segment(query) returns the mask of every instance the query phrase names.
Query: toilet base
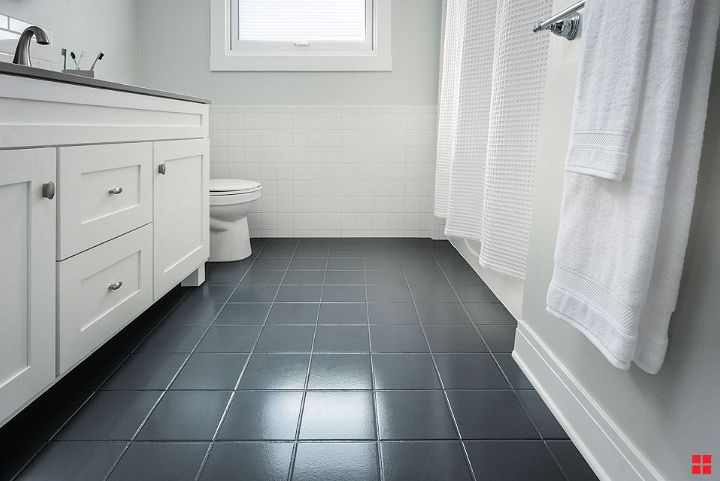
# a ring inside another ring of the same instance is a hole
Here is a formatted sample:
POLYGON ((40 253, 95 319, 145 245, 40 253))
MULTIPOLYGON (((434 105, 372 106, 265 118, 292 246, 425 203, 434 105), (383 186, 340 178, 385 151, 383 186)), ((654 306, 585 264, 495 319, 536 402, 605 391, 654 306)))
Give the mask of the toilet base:
POLYGON ((211 227, 210 236, 210 249, 209 262, 228 262, 241 260, 249 257, 252 253, 247 216, 234 222, 228 229, 220 230, 213 230, 211 227))

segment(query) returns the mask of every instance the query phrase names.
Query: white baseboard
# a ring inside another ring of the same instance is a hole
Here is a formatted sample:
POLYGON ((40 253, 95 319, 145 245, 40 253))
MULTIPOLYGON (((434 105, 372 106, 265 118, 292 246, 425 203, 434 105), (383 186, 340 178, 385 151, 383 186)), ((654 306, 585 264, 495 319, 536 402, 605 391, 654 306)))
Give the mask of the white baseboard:
POLYGON ((601 481, 665 481, 639 452, 617 426, 613 423, 585 390, 577 382, 561 362, 547 347, 526 323, 519 321, 516 336, 513 357, 570 437, 601 481))

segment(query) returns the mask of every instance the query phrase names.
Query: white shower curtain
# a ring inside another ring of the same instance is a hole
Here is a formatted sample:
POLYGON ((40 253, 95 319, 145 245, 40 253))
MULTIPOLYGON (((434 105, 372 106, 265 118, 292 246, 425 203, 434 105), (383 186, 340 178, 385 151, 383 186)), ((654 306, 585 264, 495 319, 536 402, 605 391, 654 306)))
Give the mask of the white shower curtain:
POLYGON ((548 39, 546 34, 532 34, 531 27, 537 20, 551 13, 552 0, 448 0, 445 17, 442 67, 440 85, 435 200, 435 215, 446 219, 445 235, 479 240, 481 245, 479 261, 481 265, 515 277, 524 278, 532 207, 532 194, 537 135, 546 72, 548 39))

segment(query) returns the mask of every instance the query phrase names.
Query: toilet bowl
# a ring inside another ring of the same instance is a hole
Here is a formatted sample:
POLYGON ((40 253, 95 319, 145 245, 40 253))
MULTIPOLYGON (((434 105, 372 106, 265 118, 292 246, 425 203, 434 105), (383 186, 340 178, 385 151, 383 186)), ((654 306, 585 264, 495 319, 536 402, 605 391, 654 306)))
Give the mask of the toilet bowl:
POLYGON ((250 238, 247 217, 256 201, 261 197, 262 186, 259 182, 239 179, 210 179, 210 252, 209 261, 214 262, 224 262, 240 260, 251 256, 250 238))

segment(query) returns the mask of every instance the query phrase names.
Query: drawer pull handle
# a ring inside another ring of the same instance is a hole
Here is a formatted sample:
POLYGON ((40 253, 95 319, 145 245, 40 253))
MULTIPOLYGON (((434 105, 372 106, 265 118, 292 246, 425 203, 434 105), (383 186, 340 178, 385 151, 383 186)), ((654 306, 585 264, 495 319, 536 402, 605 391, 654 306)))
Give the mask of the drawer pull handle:
POLYGON ((122 187, 116 187, 111 189, 107 192, 110 194, 121 194, 123 191, 122 187))
POLYGON ((55 194, 55 186, 54 182, 51 181, 44 184, 43 183, 42 190, 42 195, 43 197, 51 200, 54 198, 55 194))
POLYGON ((113 283, 108 286, 108 289, 113 291, 117 290, 121 288, 123 284, 122 281, 118 281, 114 283, 113 283))
POLYGON ((162 175, 166 175, 167 168, 165 163, 162 163, 158 165, 158 173, 162 175))

